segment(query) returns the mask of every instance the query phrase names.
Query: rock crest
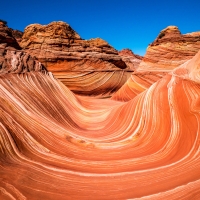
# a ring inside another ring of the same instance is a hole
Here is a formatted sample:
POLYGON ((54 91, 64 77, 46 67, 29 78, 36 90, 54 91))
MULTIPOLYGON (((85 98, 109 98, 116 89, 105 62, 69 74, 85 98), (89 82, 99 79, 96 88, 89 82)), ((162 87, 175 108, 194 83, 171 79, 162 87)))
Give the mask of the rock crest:
POLYGON ((182 64, 193 57, 200 49, 200 32, 185 34, 181 34, 177 26, 168 26, 168 27, 161 31, 155 41, 148 46, 147 51, 142 62, 141 63, 139 69, 142 70, 171 70, 182 64))
POLYGON ((99 38, 87 40, 83 40, 67 23, 63 22, 53 22, 48 25, 33 24, 26 27, 20 44, 23 49, 28 52, 35 56, 48 67, 50 63, 56 62, 60 60, 69 60, 92 59, 100 59, 114 64, 113 68, 126 68, 125 63, 121 59, 121 58, 118 54, 118 52, 105 41, 99 38))

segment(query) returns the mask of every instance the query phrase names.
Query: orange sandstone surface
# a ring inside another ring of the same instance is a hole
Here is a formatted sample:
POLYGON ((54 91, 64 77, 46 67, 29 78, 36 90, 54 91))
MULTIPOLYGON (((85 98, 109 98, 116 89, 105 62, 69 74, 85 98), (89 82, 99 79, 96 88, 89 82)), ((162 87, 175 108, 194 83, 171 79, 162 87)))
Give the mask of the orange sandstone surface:
POLYGON ((132 75, 135 85, 135 94, 126 103, 110 99, 99 99, 88 96, 78 96, 70 91, 61 81, 53 76, 52 72, 48 72, 42 64, 27 52, 10 47, 8 41, 3 40, 0 50, 0 199, 5 200, 65 200, 69 199, 86 200, 101 200, 126 199, 145 200, 149 199, 160 200, 166 199, 173 200, 196 200, 200 199, 200 74, 200 51, 191 59, 168 73, 158 75, 151 72, 144 74, 136 73, 132 75))
POLYGON ((126 82, 116 93, 112 95, 111 99, 113 100, 122 101, 128 101, 132 99, 142 92, 149 88, 152 84, 156 82, 168 73, 169 72, 163 71, 135 71, 137 72, 133 72, 131 76, 126 82))

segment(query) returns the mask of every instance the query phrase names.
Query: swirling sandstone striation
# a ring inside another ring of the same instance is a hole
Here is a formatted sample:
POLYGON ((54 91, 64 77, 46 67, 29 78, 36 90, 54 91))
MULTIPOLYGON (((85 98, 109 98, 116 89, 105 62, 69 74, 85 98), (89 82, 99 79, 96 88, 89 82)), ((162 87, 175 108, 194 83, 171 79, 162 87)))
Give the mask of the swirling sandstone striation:
POLYGON ((47 69, 49 71, 53 73, 55 77, 62 81, 69 89, 78 94, 91 95, 111 94, 119 89, 126 81, 131 74, 130 70, 122 59, 118 54, 118 52, 105 41, 99 38, 88 40, 84 40, 67 24, 63 22, 53 22, 45 26, 38 24, 33 24, 26 27, 22 40, 20 44, 23 49, 34 57, 36 57, 47 69))
POLYGON ((56 200, 79 199, 85 200, 92 199, 154 199, 187 200, 200 198, 200 128, 200 51, 193 59, 166 75, 128 102, 120 102, 107 99, 94 99, 90 97, 77 97, 66 87, 49 73, 43 73, 36 71, 21 73, 0 73, 0 80, 0 199, 56 200))
POLYGON ((168 26, 168 27, 161 31, 160 33, 153 43, 151 43, 148 47, 145 55, 139 67, 140 70, 156 70, 160 69, 165 70, 171 70, 182 64, 193 57, 200 49, 200 32, 197 32, 185 34, 181 34, 177 26, 168 26))
POLYGON ((113 100, 120 101, 128 101, 136 97, 137 95, 146 90, 153 84, 159 80, 167 74, 167 72, 163 71, 138 71, 134 72, 133 72, 131 76, 126 82, 116 93, 112 95, 111 99, 113 100))

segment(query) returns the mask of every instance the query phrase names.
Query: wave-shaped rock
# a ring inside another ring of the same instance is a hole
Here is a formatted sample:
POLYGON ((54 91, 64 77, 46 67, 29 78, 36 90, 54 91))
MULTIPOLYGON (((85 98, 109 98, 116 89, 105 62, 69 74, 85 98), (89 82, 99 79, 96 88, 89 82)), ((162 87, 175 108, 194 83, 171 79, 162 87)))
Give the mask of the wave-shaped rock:
POLYGON ((156 69, 163 70, 171 70, 182 64, 188 60, 190 60, 200 49, 200 32, 189 33, 187 34, 183 34, 182 35, 177 26, 168 26, 168 27, 161 31, 155 41, 148 46, 146 53, 139 67, 140 70, 158 70, 156 69))
POLYGON ((0 81, 0 199, 37 199, 50 200, 83 199, 168 199, 173 200, 178 199, 187 200, 200 198, 200 153, 199 149, 200 133, 199 127, 200 121, 200 80, 199 76, 200 60, 200 51, 192 60, 175 69, 172 73, 167 74, 144 91, 128 102, 120 102, 107 99, 95 99, 87 97, 77 97, 59 81, 49 74, 38 72, 14 73, 0 74, 0 81))
POLYGON ((78 94, 93 95, 111 94, 119 89, 126 81, 131 74, 131 70, 126 65, 122 59, 118 54, 118 52, 105 41, 99 38, 88 40, 84 40, 67 24, 63 22, 53 22, 44 26, 37 24, 33 24, 26 27, 20 44, 23 49, 31 55, 39 60, 47 69, 49 71, 53 73, 55 77, 62 81, 69 89, 78 94))
POLYGON ((133 72, 131 76, 127 81, 116 93, 112 95, 111 99, 113 100, 122 101, 128 101, 132 99, 142 92, 148 89, 151 85, 159 80, 168 73, 164 71, 138 71, 134 72, 133 72))
MULTIPOLYGON (((46 73, 44 66, 31 55, 20 50, 14 45, 16 41, 13 35, 6 35, 7 39, 2 40, 0 46, 0 199, 4 200, 11 199, 55 200, 78 199, 154 199, 187 200, 200 198, 200 153, 199 149, 200 135, 199 125, 200 121, 200 52, 190 60, 172 70, 165 70, 158 68, 152 71, 136 71, 122 88, 110 99, 99 99, 88 97, 76 96, 61 82, 50 73, 46 73)), ((98 68, 105 72, 105 78, 113 69, 113 63, 103 60, 92 61, 88 60, 83 60, 79 63, 89 70, 98 68)), ((81 81, 81 74, 76 74, 71 73, 71 78, 76 77, 81 81)), ((70 71, 76 66, 76 71, 80 66, 72 64, 68 66, 70 71)), ((60 68, 60 80, 65 81, 60 68)), ((179 36, 179 31, 174 31, 174 37, 179 36)), ((107 88, 113 89, 109 82, 107 88)), ((62 61, 62 65, 63 69, 66 61, 62 61)))

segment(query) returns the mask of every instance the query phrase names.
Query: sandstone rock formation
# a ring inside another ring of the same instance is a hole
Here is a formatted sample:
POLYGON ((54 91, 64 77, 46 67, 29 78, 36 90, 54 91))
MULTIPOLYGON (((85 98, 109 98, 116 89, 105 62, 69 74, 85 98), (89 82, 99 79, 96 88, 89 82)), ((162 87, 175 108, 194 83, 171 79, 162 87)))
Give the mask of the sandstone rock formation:
POLYGON ((23 34, 24 33, 18 30, 13 30, 12 28, 12 33, 13 37, 17 40, 18 44, 21 42, 23 34))
POLYGON ((5 44, 7 46, 12 47, 16 49, 21 49, 16 39, 17 37, 18 39, 20 38, 19 33, 20 35, 20 31, 17 31, 7 27, 7 25, 0 21, 0 44, 5 44), (15 39, 15 35, 16 37, 15 39))
POLYGON ((156 39, 148 48, 146 54, 139 65, 131 76, 127 81, 112 97, 113 100, 124 101, 129 101, 148 88, 154 83, 160 79, 173 69, 192 58, 196 54, 200 48, 200 32, 196 32, 188 34, 182 35, 176 26, 170 26, 163 30, 162 30, 156 39))
POLYGON ((126 81, 131 74, 130 70, 122 59, 118 54, 118 52, 105 41, 99 38, 88 40, 84 40, 67 24, 63 22, 53 22, 45 26, 38 24, 29 25, 25 30, 20 44, 23 49, 34 57, 36 57, 47 69, 53 73, 55 77, 62 81, 69 89, 78 94, 95 95, 110 94, 119 89, 126 81))
POLYGON ((131 76, 123 86, 114 94, 113 94, 111 99, 113 100, 122 101, 129 101, 137 96, 137 95, 146 90, 153 84, 162 78, 167 74, 167 72, 159 71, 143 71, 139 72, 133 72, 131 76))
POLYGON ((37 72, 14 73, 0 74, 0 178, 0 199, 34 199, 53 200, 80 199, 84 200, 93 199, 154 199, 187 200, 200 198, 200 153, 199 149, 200 133, 199 127, 200 121, 200 74, 200 51, 192 60, 177 68, 159 80, 150 87, 128 102, 120 102, 107 99, 94 99, 90 97, 78 97, 73 94, 58 80, 48 74, 37 72))
POLYGON ((46 70, 42 64, 38 61, 33 58, 27 53, 23 52, 19 50, 7 50, 4 45, 0 44, 0 72, 1 74, 14 73, 22 73, 26 72, 35 71, 46 72, 46 70))
POLYGON ((157 71, 136 71, 122 88, 110 99, 99 99, 88 96, 78 96, 74 94, 60 81, 53 76, 51 72, 47 72, 42 64, 26 52, 15 48, 16 41, 9 30, 5 27, 1 34, 0 47, 0 200, 7 200, 57 200, 78 199, 85 200, 91 199, 108 200, 112 199, 159 200, 167 199, 174 200, 200 200, 200 81, 200 51, 191 59, 167 73, 166 71, 158 68, 157 71))
POLYGON ((196 32, 187 34, 181 34, 177 26, 169 26, 160 32, 160 33, 153 43, 148 46, 146 53, 143 60, 140 65, 139 69, 142 70, 156 70, 160 69, 165 70, 171 70, 182 64, 193 57, 200 49, 200 32, 196 32))
POLYGON ((143 58, 143 57, 133 53, 130 49, 124 49, 118 52, 118 53, 122 58, 122 59, 131 70, 135 71, 137 69, 143 58))
POLYGON ((7 27, 4 23, 0 22, 0 74, 15 73, 22 73, 26 72, 35 71, 46 72, 46 70, 42 64, 27 53, 26 53, 21 50, 19 50, 20 48, 17 42, 16 37, 20 38, 21 33, 19 31, 15 31, 7 27))

